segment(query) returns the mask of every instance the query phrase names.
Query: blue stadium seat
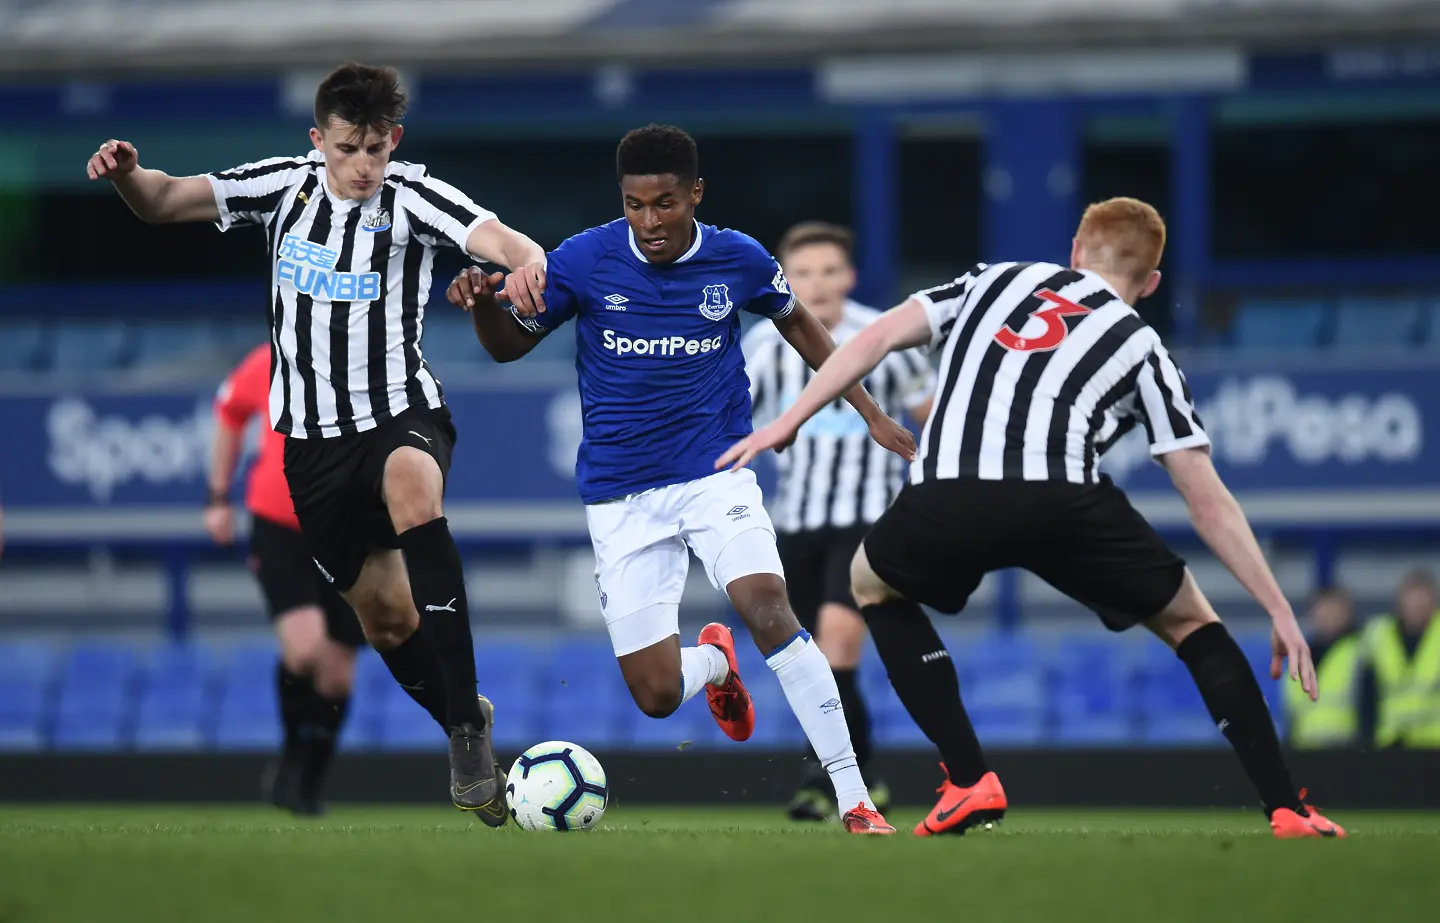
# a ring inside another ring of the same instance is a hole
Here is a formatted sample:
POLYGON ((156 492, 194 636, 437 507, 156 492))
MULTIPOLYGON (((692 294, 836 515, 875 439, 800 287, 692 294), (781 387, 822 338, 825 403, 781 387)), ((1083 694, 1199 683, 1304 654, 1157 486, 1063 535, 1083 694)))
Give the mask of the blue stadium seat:
POLYGON ((1419 298, 1340 298, 1336 310, 1333 343, 1336 350, 1368 350, 1406 348, 1416 345, 1420 338, 1423 319, 1423 304, 1419 298))
POLYGON ((78 320, 59 323, 54 332, 52 363, 55 371, 73 373, 121 368, 129 362, 133 341, 125 322, 78 320))
POLYGON ((8 320, 0 324, 0 372, 30 372, 40 370, 48 363, 49 356, 47 350, 48 330, 41 322, 32 320, 8 320))
POLYGON ((1090 747, 1097 746, 1119 746, 1133 743, 1137 738, 1134 723, 1129 717, 1118 714, 1097 714, 1071 713, 1058 716, 1049 741, 1056 746, 1090 747))
POLYGON ((443 752, 447 745, 446 735, 425 711, 412 703, 409 710, 387 710, 383 718, 380 736, 383 747, 387 750, 398 751, 421 750, 443 752))
POLYGON ((1422 343, 1432 352, 1440 353, 1440 300, 1431 304, 1428 310, 1428 315, 1421 332, 1422 343))
POLYGON ((134 651, 124 646, 87 644, 74 647, 66 660, 58 691, 55 734, 58 746, 62 740, 94 743, 89 735, 98 735, 97 740, 106 738, 105 728, 114 727, 118 736, 121 726, 132 718, 137 674, 137 661, 134 651), (92 731, 85 728, 86 724, 93 725, 92 731))
POLYGON ((435 367, 435 371, 443 379, 447 371, 461 371, 483 365, 494 365, 492 360, 476 338, 469 315, 447 309, 448 310, 427 312, 421 346, 426 361, 435 367))
POLYGON ((1150 715, 1144 724, 1140 739, 1142 743, 1159 746, 1222 746, 1226 743, 1224 737, 1207 715, 1185 715, 1178 713, 1150 715))
POLYGON ((46 687, 25 676, 15 676, 0 670, 0 750, 34 750, 42 748, 45 708, 47 701, 46 687))
POLYGON ((56 664, 56 653, 53 647, 42 642, 18 641, 0 641, 0 676, 18 681, 22 680, 33 685, 45 686, 53 681, 56 664))
POLYGON ((1270 301, 1250 300, 1241 303, 1234 317, 1231 330, 1233 342, 1237 350, 1269 352, 1313 350, 1323 343, 1328 313, 1324 304, 1318 301, 1270 301))
POLYGON ((214 361, 217 347, 214 330, 210 324, 203 322, 152 321, 139 326, 136 332, 133 362, 138 367, 183 364, 196 365, 214 361))
POLYGON ((62 751, 104 751, 121 749, 127 745, 123 727, 124 716, 119 712, 111 712, 71 713, 62 711, 57 717, 51 741, 52 748, 62 751))
POLYGON ((353 708, 341 730, 338 747, 341 751, 352 752, 373 752, 383 749, 383 728, 379 713, 357 714, 353 708))
POLYGON ((213 741, 213 748, 224 751, 275 751, 280 747, 282 734, 278 717, 273 713, 267 715, 256 713, 237 712, 233 713, 222 713, 213 741))

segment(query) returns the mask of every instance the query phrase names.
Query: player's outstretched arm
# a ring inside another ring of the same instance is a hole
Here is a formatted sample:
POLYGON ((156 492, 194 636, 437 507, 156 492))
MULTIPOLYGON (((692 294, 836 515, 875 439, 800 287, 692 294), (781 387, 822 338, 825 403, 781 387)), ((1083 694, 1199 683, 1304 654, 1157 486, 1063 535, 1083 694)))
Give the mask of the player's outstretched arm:
POLYGON ((527 236, 494 218, 483 223, 472 231, 467 241, 467 251, 478 259, 499 264, 511 270, 505 285, 511 303, 522 316, 532 316, 545 310, 543 295, 546 285, 546 254, 542 247, 527 236))
POLYGON ((495 291, 505 278, 500 272, 488 277, 479 267, 467 267, 453 280, 446 293, 447 300, 452 304, 470 313, 478 340, 495 361, 503 363, 518 360, 535 348, 542 337, 526 330, 516 316, 499 304, 495 291))
MULTIPOLYGON (((890 352, 928 342, 931 333, 924 307, 912 300, 888 312, 837 349, 824 327, 811 315, 798 306, 794 314, 804 314, 819 330, 819 334, 828 346, 818 365, 787 331, 788 317, 777 322, 777 328, 817 372, 798 398, 779 418, 734 445, 716 461, 716 469, 745 467, 760 452, 788 445, 803 424, 840 395, 851 392, 890 352)), ((886 416, 876 407, 874 413, 904 434, 893 434, 894 444, 882 441, 873 421, 871 431, 877 441, 909 460, 914 458, 915 445, 913 434, 886 416)), ((806 324, 798 338, 811 349, 819 351, 814 333, 806 324)), ((860 388, 866 400, 873 400, 860 388)))
POLYGON ((1186 504, 1190 518, 1197 533, 1240 583, 1271 617, 1273 626, 1271 676, 1278 680, 1288 659, 1290 679, 1298 679, 1311 699, 1317 698, 1317 688, 1311 655, 1290 604, 1279 587, 1242 509, 1216 472, 1207 447, 1179 449, 1159 457, 1186 504))
POLYGON ((137 217, 148 223, 216 222, 220 217, 212 186, 205 176, 173 177, 161 171, 142 168, 138 163, 138 153, 131 143, 112 139, 105 142, 89 160, 86 173, 91 180, 108 179, 137 217))

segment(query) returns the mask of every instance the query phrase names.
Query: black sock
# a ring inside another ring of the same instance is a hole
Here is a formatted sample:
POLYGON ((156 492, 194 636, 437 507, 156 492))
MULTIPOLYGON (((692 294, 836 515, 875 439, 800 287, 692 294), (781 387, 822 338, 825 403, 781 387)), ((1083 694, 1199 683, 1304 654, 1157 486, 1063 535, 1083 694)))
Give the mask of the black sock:
POLYGON ((326 774, 335 751, 340 730, 348 713, 350 695, 330 698, 317 692, 310 699, 310 718, 307 735, 303 748, 303 758, 301 768, 300 791, 303 798, 318 801, 326 774))
POLYGON ((301 760, 301 750, 305 734, 310 703, 315 694, 313 684, 309 676, 291 673, 282 661, 277 661, 276 670, 277 696, 284 737, 282 760, 286 765, 297 765, 301 760))
MULTIPOLYGON (((832 668, 839 692, 839 696, 846 719, 847 727, 859 768, 868 780, 867 770, 873 750, 868 712, 858 686, 857 670, 853 668, 832 668)), ((812 747, 808 752, 803 782, 803 786, 828 791, 831 785, 829 775, 820 764, 812 747)))
POLYGON ((443 730, 447 727, 447 701, 439 661, 423 625, 394 649, 377 651, 397 682, 417 704, 426 710, 443 730))
POLYGON ((1212 718, 1235 750, 1246 773, 1259 793, 1268 815, 1278 808, 1300 809, 1300 802, 1283 756, 1273 721, 1256 678, 1242 651, 1222 623, 1206 624, 1188 636, 1177 646, 1176 654, 1188 667, 1212 718))
POLYGON ((979 743, 961 699, 958 677, 948 651, 933 625, 918 604, 908 600, 893 600, 885 603, 863 607, 862 612, 892 685, 905 708, 920 729, 939 749, 950 779, 954 784, 964 787, 973 785, 989 770, 979 743))
POLYGON ((478 703, 473 641, 464 582, 463 564, 445 518, 441 517, 399 534, 399 545, 405 557, 413 599, 438 656, 447 698, 446 727, 453 728, 468 723, 483 730, 485 722, 478 703))

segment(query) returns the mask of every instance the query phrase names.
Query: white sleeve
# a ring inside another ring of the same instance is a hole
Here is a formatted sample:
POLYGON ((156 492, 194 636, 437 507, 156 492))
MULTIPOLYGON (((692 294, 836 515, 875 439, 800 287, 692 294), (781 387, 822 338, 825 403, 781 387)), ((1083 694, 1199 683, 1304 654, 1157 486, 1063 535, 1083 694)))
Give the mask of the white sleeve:
POLYGON ((422 174, 418 176, 406 176, 394 177, 405 191, 404 206, 409 212, 412 231, 428 246, 452 245, 465 253, 470 234, 483 223, 497 217, 494 213, 478 205, 456 187, 430 176, 422 174))
POLYGON ((239 166, 232 169, 206 174, 214 195, 219 216, 216 224, 222 232, 234 226, 265 225, 282 203, 288 190, 313 167, 308 157, 290 157, 286 158, 272 158, 239 166))
POLYGON ((934 350, 944 341, 960 314, 978 276, 988 267, 982 263, 973 267, 963 275, 946 284, 914 293, 911 297, 923 306, 930 324, 931 336, 927 349, 934 350))
POLYGON ((1152 458, 1183 449, 1207 446, 1211 443, 1193 401, 1193 397, 1182 373, 1163 346, 1157 343, 1141 367, 1136 383, 1137 402, 1147 432, 1152 458))

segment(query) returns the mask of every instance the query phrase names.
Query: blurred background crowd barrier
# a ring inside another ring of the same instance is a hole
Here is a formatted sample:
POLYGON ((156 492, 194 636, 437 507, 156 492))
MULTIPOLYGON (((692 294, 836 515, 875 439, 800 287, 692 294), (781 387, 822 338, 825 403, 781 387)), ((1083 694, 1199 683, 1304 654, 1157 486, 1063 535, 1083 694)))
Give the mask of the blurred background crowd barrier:
MULTIPOLYGON (((15 750, 268 749, 277 738, 269 641, 258 593, 239 553, 210 547, 200 524, 212 394, 231 365, 266 336, 264 251, 258 235, 140 226, 106 185, 85 182, 84 159, 108 136, 134 141, 145 165, 186 174, 304 150, 317 77, 348 57, 400 65, 414 99, 400 156, 420 162, 547 246, 618 214, 612 147, 626 128, 672 120, 697 135, 708 190, 701 218, 744 230, 771 247, 792 222, 818 218, 855 227, 861 300, 883 308, 982 259, 1063 259, 1083 205, 1116 194, 1155 202, 1171 227, 1162 288, 1142 309, 1181 359, 1215 442, 1216 465, 1248 509, 1297 610, 1322 586, 1347 587, 1360 618, 1391 611, 1403 574, 1440 567, 1440 138, 1440 4, 1394 0, 929 0, 562 0, 377 2, 0 1, 0 493, 6 533, 0 572, 0 747, 15 750)), ((506 745, 567 736, 610 750, 713 743, 707 717, 648 723, 630 704, 603 637, 583 516, 571 475, 580 426, 568 332, 513 368, 493 365, 439 294, 461 262, 439 260, 422 346, 444 384, 460 430, 447 511, 466 554, 486 691, 507 701, 506 745)), ((992 577, 962 617, 948 622, 982 739, 1014 747, 1223 746, 1177 662, 1149 638, 1108 639, 1087 614, 1024 574, 992 577)), ((1121 444, 1105 467, 1184 552, 1205 588, 1263 666, 1265 624, 1234 582, 1196 542, 1180 502, 1139 444, 1121 444)), ((344 745, 352 750, 435 748, 439 736, 367 655, 344 745)), ((880 742, 893 748, 921 745, 872 659, 867 661, 880 742)), ((696 572, 682 613, 688 625, 723 615, 724 602, 696 572)), ((780 722, 767 729, 766 746, 798 747, 799 729, 780 722)), ((1440 725, 1440 657, 1429 682, 1432 724, 1440 725)))

